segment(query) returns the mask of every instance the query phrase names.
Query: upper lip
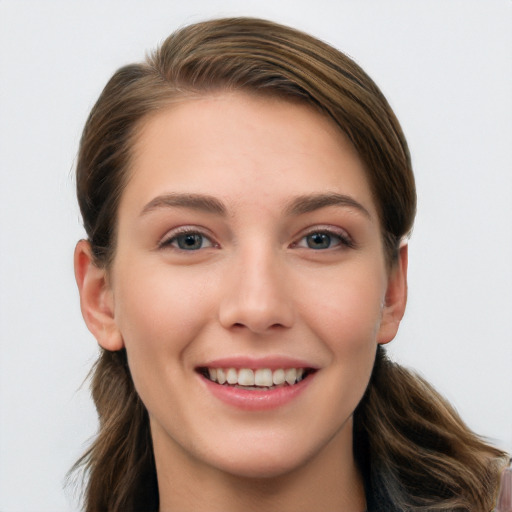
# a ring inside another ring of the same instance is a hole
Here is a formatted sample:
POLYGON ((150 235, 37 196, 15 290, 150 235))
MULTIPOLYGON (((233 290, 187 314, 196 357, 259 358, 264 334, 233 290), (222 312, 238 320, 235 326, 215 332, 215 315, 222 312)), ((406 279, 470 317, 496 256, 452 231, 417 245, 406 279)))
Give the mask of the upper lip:
POLYGON ((266 356, 257 358, 248 356, 238 356, 224 357, 208 360, 196 367, 199 368, 236 368, 234 369, 247 368, 254 369, 267 368, 273 370, 284 368, 305 368, 318 369, 318 366, 304 359, 278 355, 276 356, 266 356))

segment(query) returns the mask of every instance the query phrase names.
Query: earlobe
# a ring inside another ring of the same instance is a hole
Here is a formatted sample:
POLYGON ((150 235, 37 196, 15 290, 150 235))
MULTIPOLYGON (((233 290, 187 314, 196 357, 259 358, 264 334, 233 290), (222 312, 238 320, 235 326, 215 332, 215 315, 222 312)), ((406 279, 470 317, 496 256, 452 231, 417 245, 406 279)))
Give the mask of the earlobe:
POLYGON ((386 344, 393 340, 396 335, 401 320, 404 314, 407 300, 407 277, 408 255, 408 245, 405 243, 400 246, 398 260, 394 266, 390 271, 384 304, 383 306, 381 322, 378 333, 377 340, 378 344, 386 344))
POLYGON ((114 319, 114 303, 112 291, 109 287, 106 270, 94 265, 90 244, 85 240, 80 240, 76 246, 74 256, 74 266, 75 276, 80 296, 80 304, 83 317, 88 328, 103 348, 112 351, 120 350, 124 345, 121 334, 114 319))

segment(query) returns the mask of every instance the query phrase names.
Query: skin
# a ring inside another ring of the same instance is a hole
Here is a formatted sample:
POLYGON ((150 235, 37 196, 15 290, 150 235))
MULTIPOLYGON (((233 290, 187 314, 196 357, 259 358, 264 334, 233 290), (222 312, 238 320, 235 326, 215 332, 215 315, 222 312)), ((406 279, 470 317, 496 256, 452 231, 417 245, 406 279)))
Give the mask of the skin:
POLYGON ((118 212, 118 235, 115 259, 108 272, 93 265, 88 242, 80 241, 75 252, 75 267, 84 319, 102 347, 112 351, 126 347, 134 384, 149 412, 159 484, 161 510, 260 510, 265 506, 283 511, 330 510, 364 511, 364 489, 352 455, 352 415, 365 390, 372 371, 377 344, 389 342, 394 337, 405 308, 407 248, 402 246, 398 263, 389 268, 385 260, 379 220, 361 160, 350 142, 331 120, 307 106, 276 99, 226 92, 184 100, 144 120, 135 148, 129 178, 118 212), (228 356, 299 358, 318 370, 299 396, 280 407, 263 411, 245 411, 214 398, 195 369, 209 361, 228 356), (194 250, 179 249, 185 238, 177 236, 184 229, 202 236, 194 250), (210 201, 190 202, 191 194, 215 199, 214 212, 210 201), (317 247, 314 233, 327 235, 327 246, 317 247), (323 197, 314 204, 297 200, 306 196, 323 197), (324 201, 335 194, 345 197, 345 202, 324 201))

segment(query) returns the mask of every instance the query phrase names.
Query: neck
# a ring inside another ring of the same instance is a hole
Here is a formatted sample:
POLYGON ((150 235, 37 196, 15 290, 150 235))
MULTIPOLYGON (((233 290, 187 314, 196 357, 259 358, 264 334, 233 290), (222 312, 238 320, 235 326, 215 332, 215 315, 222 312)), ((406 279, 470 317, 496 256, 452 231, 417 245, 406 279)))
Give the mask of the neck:
POLYGON ((365 500, 363 483, 352 454, 352 425, 350 421, 324 448, 321 452, 305 462, 301 466, 281 475, 265 478, 251 478, 230 474, 196 461, 190 461, 181 450, 173 450, 172 454, 165 450, 160 450, 161 446, 155 445, 155 458, 157 470, 160 501, 160 512, 179 510, 183 512, 206 510, 210 512, 233 512, 243 510, 247 512, 278 509, 282 512, 296 512, 316 510, 345 510, 353 512, 361 512, 365 510, 365 500))

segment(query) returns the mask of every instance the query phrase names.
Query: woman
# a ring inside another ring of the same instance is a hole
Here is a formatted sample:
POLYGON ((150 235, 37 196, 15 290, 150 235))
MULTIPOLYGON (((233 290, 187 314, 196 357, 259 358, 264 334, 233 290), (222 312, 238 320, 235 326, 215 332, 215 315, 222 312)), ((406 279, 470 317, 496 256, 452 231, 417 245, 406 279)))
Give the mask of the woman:
POLYGON ((259 19, 224 19, 189 26, 170 36, 146 62, 121 68, 110 80, 92 111, 84 129, 77 167, 78 196, 88 239, 77 243, 75 269, 84 319, 102 348, 91 385, 101 424, 98 436, 81 461, 88 473, 85 508, 90 511, 247 510, 452 510, 491 510, 503 454, 471 433, 453 410, 427 383, 387 359, 383 346, 394 338, 406 306, 407 236, 412 226, 416 204, 414 182, 406 141, 390 107, 372 80, 345 55, 306 34, 259 19))

